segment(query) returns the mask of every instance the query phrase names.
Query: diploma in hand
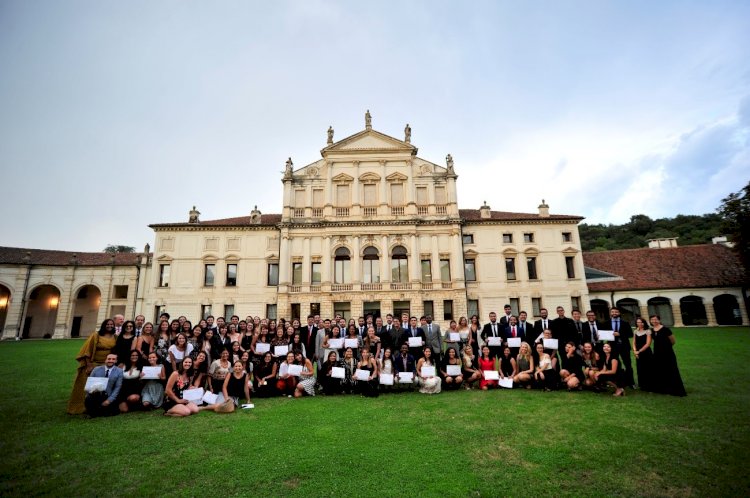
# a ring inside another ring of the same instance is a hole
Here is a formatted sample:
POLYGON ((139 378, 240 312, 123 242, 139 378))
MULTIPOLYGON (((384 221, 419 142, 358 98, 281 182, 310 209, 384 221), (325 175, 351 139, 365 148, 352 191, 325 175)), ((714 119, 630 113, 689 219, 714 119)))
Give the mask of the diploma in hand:
POLYGON ((301 375, 303 369, 303 365, 294 365, 294 364, 288 366, 288 374, 291 376, 295 376, 297 377, 301 375))
POLYGON ((483 370, 484 379, 487 380, 499 380, 499 372, 495 370, 485 370, 484 372, 483 370))
POLYGON ((598 338, 598 340, 603 341, 613 341, 615 340, 614 331, 612 330, 598 330, 597 332, 598 338))
POLYGON ((268 343, 256 343, 255 350, 257 354, 263 354, 270 351, 270 344, 268 343))
POLYGON ((446 372, 448 376, 453 377, 461 375, 461 369, 460 365, 447 365, 446 368, 446 372))
POLYGON ((500 337, 488 337, 487 340, 487 345, 490 346, 502 346, 503 339, 500 337))
POLYGON ((433 366, 423 366, 421 369, 421 376, 424 377, 432 377, 436 376, 436 368, 433 366))
POLYGON ((460 334, 457 332, 453 332, 449 333, 449 340, 455 342, 459 342, 461 339, 460 334))
POLYGON ((520 348, 521 344, 521 340, 520 336, 515 338, 508 338, 507 343, 508 341, 508 346, 512 348, 520 348))
POLYGON ((359 347, 359 343, 358 339, 354 338, 352 339, 345 339, 344 342, 344 347, 347 348, 351 348, 356 349, 359 347))
POLYGON ((408 346, 411 347, 420 347, 424 344, 421 337, 409 337, 408 340, 408 346))
POLYGON ((512 389, 513 385, 513 381, 512 378, 502 378, 504 379, 499 379, 499 385, 500 387, 512 389))
POLYGON ((404 384, 408 384, 413 383, 413 372, 399 372, 398 375, 399 383, 404 384))
POLYGON ((556 339, 545 339, 544 338, 543 343, 545 349, 558 349, 558 340, 556 339))
POLYGON ((344 344, 344 340, 340 338, 333 339, 333 338, 328 340, 330 350, 331 349, 339 349, 343 348, 344 344))
POLYGON ((156 367, 146 366, 148 367, 143 367, 142 372, 143 374, 142 379, 147 380, 155 380, 159 379, 162 368, 161 366, 156 367))
POLYGON ((393 385, 394 383, 394 378, 392 374, 380 374, 379 378, 380 382, 380 384, 385 385, 393 385))
POLYGON ((274 347, 274 355, 277 356, 285 356, 289 353, 289 349, 288 345, 278 345, 274 347))
POLYGON ((100 392, 104 392, 107 386, 108 378, 104 377, 89 377, 86 382, 84 390, 88 393, 100 392))
POLYGON ((183 395, 182 399, 193 402, 199 402, 203 399, 204 393, 204 388, 193 388, 189 389, 183 391, 183 395))
POLYGON ((366 370, 358 369, 355 372, 355 378, 360 381, 367 381, 369 380, 370 372, 366 370))
POLYGON ((331 378, 344 379, 345 377, 345 368, 341 367, 332 367, 331 374, 331 378))

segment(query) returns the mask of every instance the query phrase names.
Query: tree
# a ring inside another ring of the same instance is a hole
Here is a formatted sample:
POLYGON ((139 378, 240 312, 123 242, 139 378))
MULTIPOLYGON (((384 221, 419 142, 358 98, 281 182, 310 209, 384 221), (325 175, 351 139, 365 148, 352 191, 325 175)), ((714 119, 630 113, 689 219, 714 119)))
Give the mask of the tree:
POLYGON ((106 246, 103 252, 111 254, 124 253, 135 253, 135 248, 131 246, 119 245, 110 245, 112 244, 106 246))
POLYGON ((722 203, 718 210, 723 219, 722 227, 725 233, 734 244, 734 249, 739 255, 744 266, 746 279, 750 276, 750 181, 740 192, 732 193, 721 201, 722 203))

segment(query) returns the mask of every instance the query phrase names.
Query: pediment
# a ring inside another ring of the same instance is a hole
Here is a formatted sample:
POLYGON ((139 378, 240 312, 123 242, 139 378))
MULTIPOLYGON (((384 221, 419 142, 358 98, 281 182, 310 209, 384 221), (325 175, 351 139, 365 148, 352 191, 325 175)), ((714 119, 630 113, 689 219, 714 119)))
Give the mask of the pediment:
POLYGON ((372 172, 368 172, 363 174, 359 177, 359 181, 362 182, 376 182, 380 181, 381 177, 377 174, 372 172))
POLYGON ((355 179, 353 177, 349 175, 344 173, 341 173, 332 178, 333 183, 334 182, 341 183, 351 182, 355 179))
POLYGON ((325 156, 331 153, 342 152, 348 153, 357 152, 406 152, 416 156, 417 148, 409 143, 371 129, 365 130, 345 138, 323 149, 321 153, 325 156))
POLYGON ((403 174, 398 172, 394 172, 386 177, 386 180, 390 182, 404 182, 408 180, 407 176, 403 174))

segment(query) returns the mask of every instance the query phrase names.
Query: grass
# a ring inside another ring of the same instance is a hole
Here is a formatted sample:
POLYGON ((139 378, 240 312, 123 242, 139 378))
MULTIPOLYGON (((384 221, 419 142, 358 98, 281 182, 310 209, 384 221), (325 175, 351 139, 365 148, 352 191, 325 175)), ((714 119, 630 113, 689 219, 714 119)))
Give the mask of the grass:
POLYGON ((288 496, 561 496, 748 496, 750 488, 745 462, 750 446, 750 365, 750 330, 745 327, 677 330, 677 356, 689 397, 680 398, 630 391, 625 398, 583 393, 524 391, 446 392, 433 396, 412 393, 384 395, 374 400, 353 396, 255 400, 256 409, 224 415, 205 412, 186 419, 163 418, 161 411, 90 420, 65 414, 80 341, 29 341, 0 344, 0 456, 0 494, 92 496, 154 495, 181 496, 202 494, 288 496))

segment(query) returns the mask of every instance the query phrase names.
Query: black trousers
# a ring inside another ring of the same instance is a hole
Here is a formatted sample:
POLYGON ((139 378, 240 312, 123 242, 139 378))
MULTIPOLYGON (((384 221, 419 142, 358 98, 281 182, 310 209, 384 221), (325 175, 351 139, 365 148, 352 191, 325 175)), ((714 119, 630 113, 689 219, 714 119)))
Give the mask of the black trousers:
POLYGON ((635 385, 632 362, 630 339, 622 339, 622 342, 614 341, 615 348, 614 352, 618 354, 622 365, 624 369, 621 374, 622 383, 626 386, 631 386, 635 385))
POLYGON ((112 416, 120 414, 118 404, 116 401, 105 407, 101 404, 109 398, 105 393, 99 392, 87 394, 84 402, 86 410, 89 416, 93 417, 112 416))

